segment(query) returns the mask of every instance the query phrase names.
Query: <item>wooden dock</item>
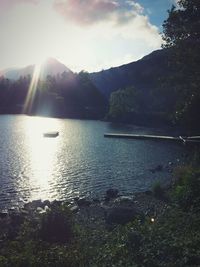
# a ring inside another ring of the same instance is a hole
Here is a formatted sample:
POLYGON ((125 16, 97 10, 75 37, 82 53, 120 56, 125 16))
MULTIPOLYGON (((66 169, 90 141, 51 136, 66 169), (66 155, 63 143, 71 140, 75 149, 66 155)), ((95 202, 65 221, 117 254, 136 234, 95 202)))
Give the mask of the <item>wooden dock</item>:
POLYGON ((169 136, 151 135, 133 134, 129 134, 111 133, 106 133, 105 132, 104 137, 109 138, 115 138, 132 139, 149 140, 155 140, 172 141, 177 141, 185 143, 200 143, 200 136, 191 137, 187 137, 177 136, 178 137, 173 136, 169 136))

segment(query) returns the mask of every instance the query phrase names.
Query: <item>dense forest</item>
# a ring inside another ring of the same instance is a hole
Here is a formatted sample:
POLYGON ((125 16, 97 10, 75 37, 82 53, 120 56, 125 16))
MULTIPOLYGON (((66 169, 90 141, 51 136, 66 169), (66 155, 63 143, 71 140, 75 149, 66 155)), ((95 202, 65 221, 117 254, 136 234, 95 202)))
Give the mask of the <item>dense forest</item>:
POLYGON ((164 42, 162 50, 156 51, 137 62, 128 64, 117 68, 113 68, 109 70, 91 74, 91 78, 95 84, 110 100, 110 108, 108 116, 111 120, 136 123, 141 122, 144 124, 151 123, 166 123, 183 127, 187 131, 195 133, 200 129, 198 122, 200 110, 200 28, 200 5, 199 1, 184 1, 179 1, 178 8, 174 6, 168 11, 169 15, 167 20, 163 24, 163 32, 162 36, 164 42))
POLYGON ((95 87, 89 79, 88 73, 84 72, 80 72, 78 75, 71 72, 64 72, 60 75, 53 76, 47 75, 46 79, 40 79, 37 81, 33 81, 31 75, 21 77, 17 80, 12 80, 2 77, 0 79, 0 114, 16 114, 23 113, 31 115, 38 115, 58 117, 78 118, 85 119, 97 119, 101 118, 105 115, 106 101, 104 97, 95 87))

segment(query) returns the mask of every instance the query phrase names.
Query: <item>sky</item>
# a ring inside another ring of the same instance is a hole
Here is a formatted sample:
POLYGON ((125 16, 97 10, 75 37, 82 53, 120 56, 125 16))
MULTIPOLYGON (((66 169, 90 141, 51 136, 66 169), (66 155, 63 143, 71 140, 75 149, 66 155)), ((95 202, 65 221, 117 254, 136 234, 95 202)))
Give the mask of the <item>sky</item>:
POLYGON ((0 69, 5 69, 11 67, 24 67, 31 64, 39 64, 48 57, 54 57, 63 63, 73 71, 77 72, 84 70, 91 72, 117 66, 137 60, 157 49, 161 47, 162 39, 160 35, 162 31, 162 23, 167 17, 167 10, 170 9, 175 0, 0 0, 0 69))

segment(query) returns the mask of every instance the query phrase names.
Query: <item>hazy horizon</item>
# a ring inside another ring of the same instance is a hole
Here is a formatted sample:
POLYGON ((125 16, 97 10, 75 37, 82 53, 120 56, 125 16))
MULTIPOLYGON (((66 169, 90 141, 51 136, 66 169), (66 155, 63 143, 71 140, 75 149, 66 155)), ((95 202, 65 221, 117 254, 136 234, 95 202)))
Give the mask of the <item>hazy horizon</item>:
MULTIPOLYGON (((0 75, 1 73, 1 72, 5 72, 14 70, 18 71, 17 70, 21 71, 20 70, 36 66, 37 65, 39 64, 35 63, 30 62, 30 63, 24 66, 11 66, 7 68, 3 69, 0 69, 0 75)), ((159 50, 159 48, 147 54, 136 60, 131 61, 114 66, 107 66, 107 68, 91 71, 88 73, 99 72, 104 70, 108 70, 112 68, 119 67, 123 65, 129 64, 133 62, 135 62, 139 60, 153 52, 157 50, 159 50)), ((47 60, 48 61, 49 59, 56 60, 54 61, 62 65, 63 65, 73 72, 76 73, 78 73, 82 71, 86 71, 87 73, 87 70, 83 69, 83 68, 78 71, 74 70, 70 68, 63 62, 54 57, 49 57, 45 59, 44 60, 40 65, 43 66, 47 60)))
POLYGON ((0 56, 1 60, 0 65, 0 70, 4 70, 10 68, 22 68, 34 64, 38 64, 48 57, 55 58, 73 71, 78 72, 84 70, 91 72, 99 71, 131 62, 139 59, 153 51, 161 47, 162 40, 160 34, 162 28, 162 24, 167 15, 167 9, 169 9, 175 0, 166 0, 162 1, 154 0, 150 3, 146 0, 128 1, 117 0, 113 1, 107 0, 88 0, 84 1, 76 0, 16 0, 12 1, 8 0, 2 0, 0 3, 0 29, 1 33, 0 56))

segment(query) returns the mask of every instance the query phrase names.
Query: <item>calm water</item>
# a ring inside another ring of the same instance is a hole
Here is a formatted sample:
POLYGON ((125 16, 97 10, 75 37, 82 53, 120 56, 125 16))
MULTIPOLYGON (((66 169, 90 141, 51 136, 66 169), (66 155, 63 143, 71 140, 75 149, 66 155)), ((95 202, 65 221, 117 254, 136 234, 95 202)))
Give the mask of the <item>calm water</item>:
POLYGON ((152 185, 155 181, 160 180, 164 183, 169 182, 169 173, 166 171, 152 174, 149 169, 154 168, 159 164, 166 166, 170 162, 176 162, 183 159, 183 147, 178 144, 167 142, 161 142, 137 140, 107 139, 102 136, 106 132, 156 133, 154 130, 135 127, 115 125, 109 123, 96 121, 65 120, 24 116, 4 116, 0 116, 0 208, 6 208, 11 207, 33 199, 66 199, 78 196, 89 195, 93 197, 101 197, 108 188, 118 188, 122 194, 127 194, 150 189, 152 185), (42 133, 50 130, 59 131, 60 135, 56 138, 43 138, 42 133))

